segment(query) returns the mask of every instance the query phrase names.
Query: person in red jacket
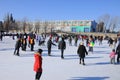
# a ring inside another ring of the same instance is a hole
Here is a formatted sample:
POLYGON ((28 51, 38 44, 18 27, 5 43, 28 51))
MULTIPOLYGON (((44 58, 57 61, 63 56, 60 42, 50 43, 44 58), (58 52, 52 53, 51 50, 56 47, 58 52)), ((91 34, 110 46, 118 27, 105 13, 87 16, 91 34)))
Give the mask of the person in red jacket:
POLYGON ((36 72, 35 79, 35 80, 39 80, 42 74, 42 54, 43 50, 42 49, 38 49, 38 50, 34 55, 35 60, 34 63, 34 71, 36 72))

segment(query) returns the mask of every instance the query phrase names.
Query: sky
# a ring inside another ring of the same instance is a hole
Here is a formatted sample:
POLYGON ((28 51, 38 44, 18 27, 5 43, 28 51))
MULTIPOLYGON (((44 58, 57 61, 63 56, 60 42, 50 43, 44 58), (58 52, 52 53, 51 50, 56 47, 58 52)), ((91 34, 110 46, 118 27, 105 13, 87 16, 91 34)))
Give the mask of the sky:
POLYGON ((107 14, 109 14, 111 16, 120 16, 120 9, 119 11, 120 5, 119 7, 120 0, 0 0, 0 20, 3 20, 6 14, 8 13, 12 13, 14 18, 18 20, 20 20, 24 18, 28 18, 27 19, 32 21, 37 20, 96 20, 101 16, 107 14))

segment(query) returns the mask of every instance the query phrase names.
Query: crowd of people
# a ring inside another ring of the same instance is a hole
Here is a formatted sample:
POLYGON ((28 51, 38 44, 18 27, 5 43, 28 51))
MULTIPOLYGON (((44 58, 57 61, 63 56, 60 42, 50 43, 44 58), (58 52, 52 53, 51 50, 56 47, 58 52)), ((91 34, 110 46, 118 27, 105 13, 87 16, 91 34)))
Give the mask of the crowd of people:
MULTIPOLYGON (((48 49, 48 56, 51 56, 51 51, 52 45, 55 46, 57 46, 60 51, 61 49, 61 59, 64 59, 64 50, 65 50, 67 46, 66 45, 66 40, 68 40, 69 44, 69 46, 73 46, 73 45, 77 47, 78 45, 78 51, 75 51, 79 54, 80 60, 80 62, 82 58, 80 56, 82 52, 83 55, 84 51, 87 55, 89 51, 90 52, 93 53, 93 49, 96 42, 99 42, 99 45, 102 45, 102 41, 104 40, 103 36, 94 36, 90 35, 92 36, 76 35, 66 35, 58 36, 50 35, 46 36, 49 37, 49 38, 47 42, 46 41, 46 37, 44 35, 40 35, 31 33, 29 34, 17 34, 17 39, 15 47, 14 54, 15 55, 19 56, 20 55, 19 52, 20 46, 21 48, 21 50, 26 51, 27 46, 29 47, 31 51, 35 51, 34 50, 35 41, 36 43, 37 41, 39 46, 43 46, 44 45, 45 47, 45 42, 48 43, 46 45, 48 49), (80 50, 81 46, 84 46, 85 48, 80 50), (79 40, 81 39, 81 43, 79 45, 78 40, 79 40), (87 52, 86 47, 88 47, 89 48, 87 52), (74 44, 72 44, 72 42, 74 39, 74 44), (87 41, 86 42, 86 43, 83 42, 87 41), (58 45, 58 46, 56 45, 57 43, 58 45), (84 45, 85 44, 87 45, 84 45)), ((111 48, 111 50, 115 51, 116 54, 118 54, 117 62, 119 62, 119 55, 120 49, 119 51, 120 38, 112 38, 110 37, 106 40, 108 40, 108 43, 111 48), (118 45, 117 47, 117 43, 118 41, 118 45)), ((83 64, 85 64, 84 61, 83 64)))
MULTIPOLYGON (((47 38, 50 38, 48 39, 47 40, 45 35, 40 35, 32 33, 28 34, 24 33, 26 34, 16 34, 17 41, 16 39, 15 49, 13 54, 17 56, 20 56, 20 50, 26 51, 28 45, 30 51, 34 51, 34 47, 36 43, 40 46, 46 46, 48 50, 48 56, 52 56, 51 51, 52 45, 58 47, 58 48, 61 52, 61 59, 64 59, 64 52, 67 46, 71 46, 78 47, 77 51, 75 52, 78 54, 79 58, 79 64, 85 65, 85 59, 84 61, 86 54, 87 56, 89 52, 94 53, 94 49, 93 49, 95 44, 97 43, 95 42, 99 42, 99 45, 102 45, 102 41, 104 40, 103 36, 94 36, 90 35, 92 36, 80 35, 62 35, 62 36, 47 35, 47 38), (66 40, 68 40, 69 44, 70 45, 66 45, 66 40), (89 48, 87 52, 86 46, 87 47, 89 48), (82 42, 78 43, 78 41, 79 40, 82 42), (72 43, 73 41, 74 43, 74 44, 72 43), (84 43, 85 42, 87 43, 84 43), (84 45, 85 44, 87 45, 84 45)), ((110 57, 110 62, 111 64, 115 64, 116 63, 115 61, 115 57, 117 54, 117 63, 119 63, 120 61, 119 62, 120 56, 120 38, 112 38, 110 37, 106 40, 108 40, 109 47, 111 48, 111 51, 109 55, 110 57)), ((36 80, 39 80, 42 73, 42 55, 41 55, 43 51, 43 49, 39 49, 38 47, 37 53, 36 51, 34 55, 35 59, 34 70, 36 73, 36 80)), ((14 39, 15 35, 14 37, 13 35, 13 41, 15 38, 14 39)))

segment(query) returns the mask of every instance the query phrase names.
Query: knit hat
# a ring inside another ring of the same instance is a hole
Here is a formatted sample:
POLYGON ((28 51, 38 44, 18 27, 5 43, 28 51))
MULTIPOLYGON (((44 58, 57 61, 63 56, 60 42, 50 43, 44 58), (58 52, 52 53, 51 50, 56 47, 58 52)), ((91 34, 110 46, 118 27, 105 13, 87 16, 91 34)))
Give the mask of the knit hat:
POLYGON ((84 43, 82 42, 80 42, 80 45, 84 45, 84 43))
POLYGON ((41 53, 44 51, 42 49, 38 49, 38 52, 41 53))

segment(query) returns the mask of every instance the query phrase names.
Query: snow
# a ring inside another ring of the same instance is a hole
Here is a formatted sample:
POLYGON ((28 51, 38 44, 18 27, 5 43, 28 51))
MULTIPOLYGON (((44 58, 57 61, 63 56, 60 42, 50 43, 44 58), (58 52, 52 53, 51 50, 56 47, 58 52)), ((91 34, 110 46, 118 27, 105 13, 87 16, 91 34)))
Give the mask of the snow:
MULTIPOLYGON (((42 55, 43 59, 43 73, 40 80, 119 80, 120 78, 119 73, 120 75, 120 69, 119 71, 120 65, 118 64, 110 64, 110 62, 109 53, 111 52, 111 48, 108 46, 107 41, 103 41, 103 44, 99 46, 99 45, 97 42, 94 47, 94 52, 92 53, 88 52, 90 53, 86 56, 85 61, 86 65, 84 66, 80 64, 79 63, 79 58, 76 52, 78 47, 73 46, 69 46, 68 41, 66 41, 67 45, 67 47, 64 53, 64 55, 65 59, 61 59, 60 54, 61 53, 57 46, 52 46, 52 50, 51 55, 53 56, 48 56, 47 53, 47 47, 45 46, 38 46, 36 42, 35 47, 34 51, 35 50, 39 49, 37 48, 41 48, 44 50, 42 55)), ((33 72, 34 57, 33 55, 35 51, 33 52, 32 53, 28 47, 27 46, 27 51, 21 51, 20 49, 20 56, 14 56, 13 54, 16 40, 12 40, 12 38, 8 37, 4 37, 3 41, 0 41, 0 80, 34 80, 35 74, 34 70, 33 72)), ((88 48, 87 49, 88 51, 88 48)))

